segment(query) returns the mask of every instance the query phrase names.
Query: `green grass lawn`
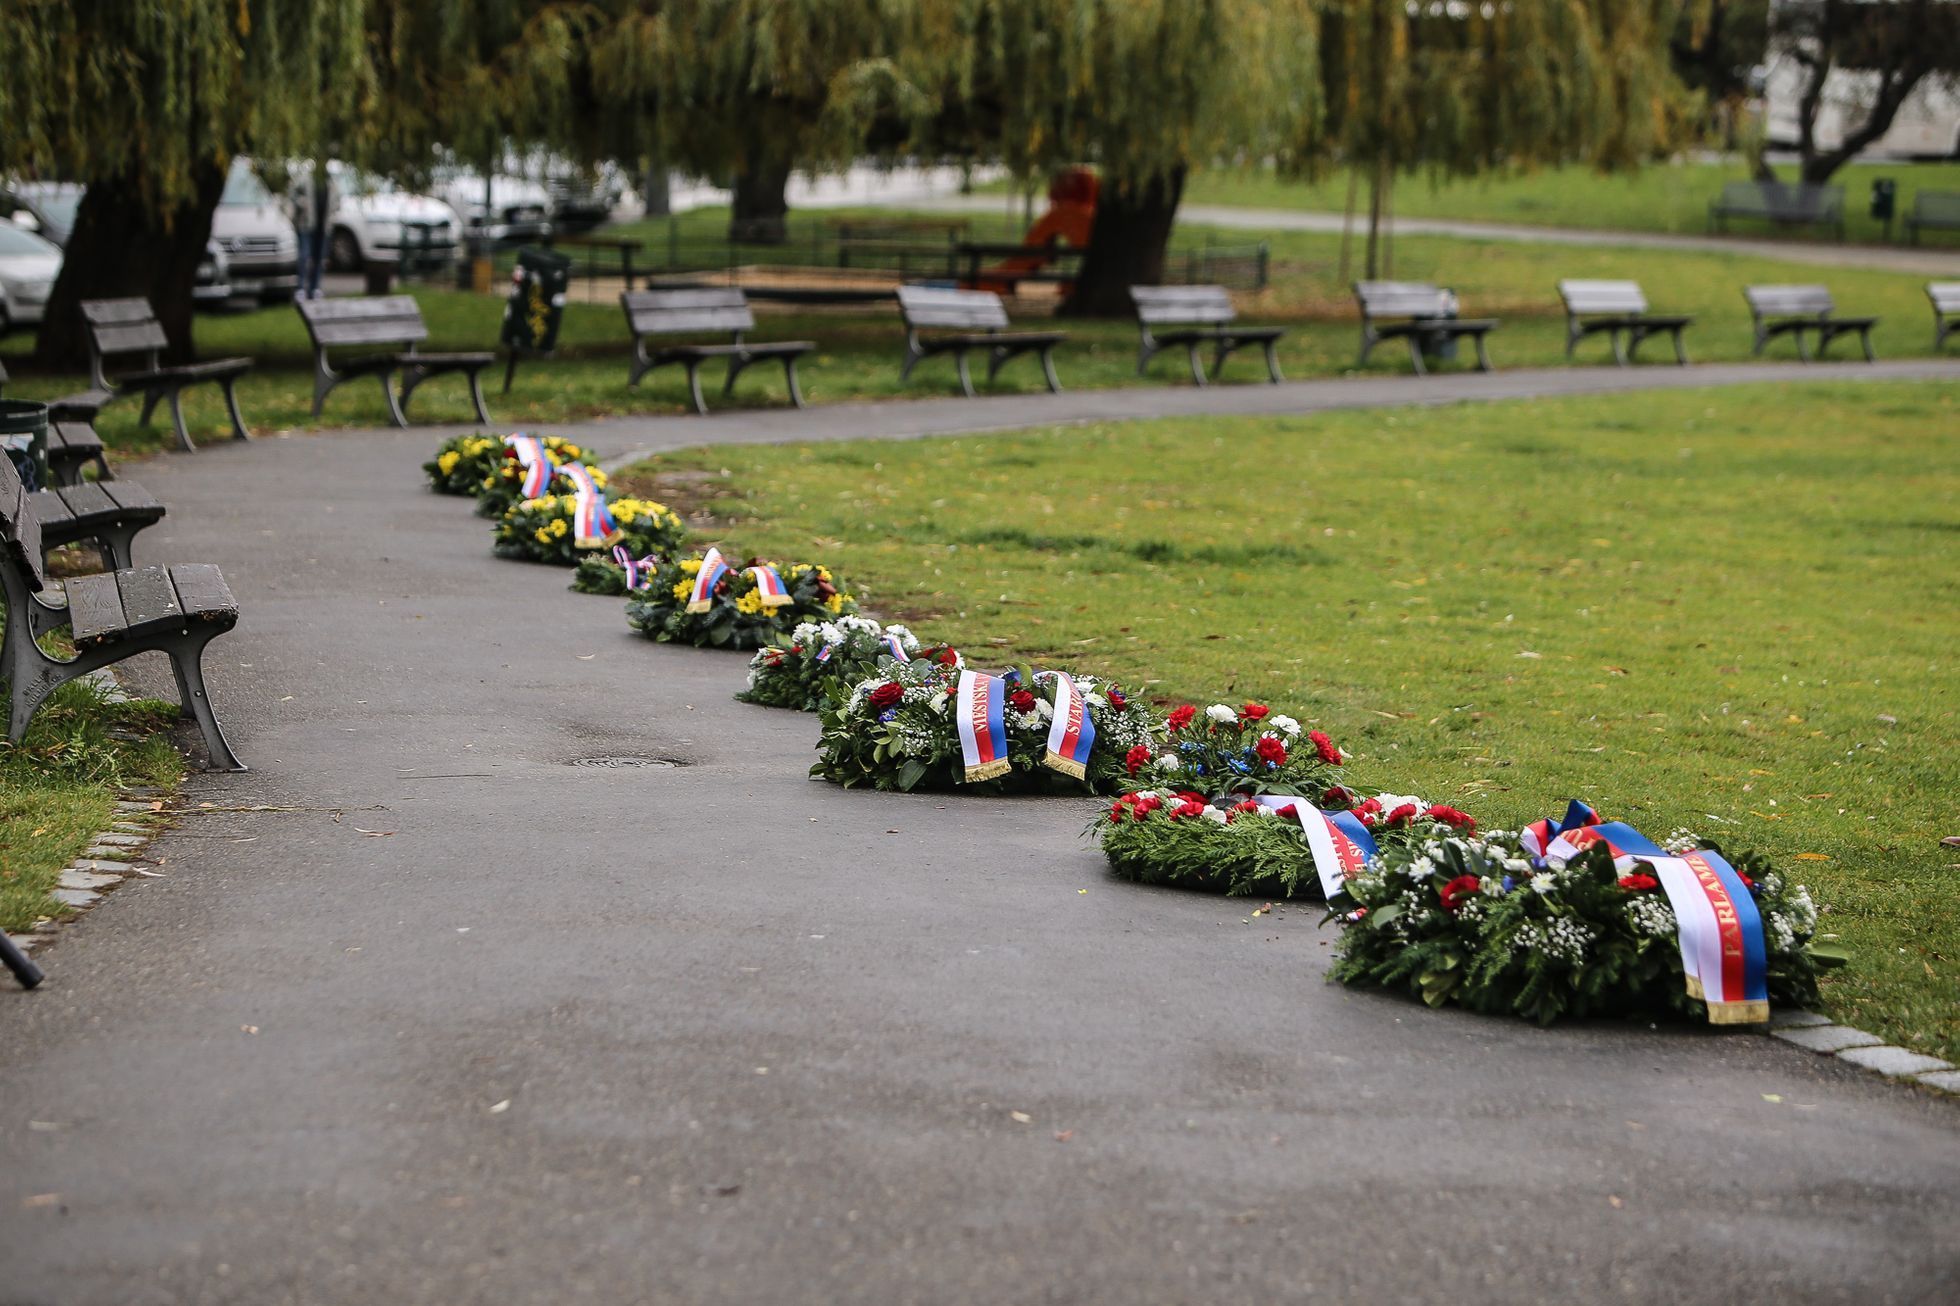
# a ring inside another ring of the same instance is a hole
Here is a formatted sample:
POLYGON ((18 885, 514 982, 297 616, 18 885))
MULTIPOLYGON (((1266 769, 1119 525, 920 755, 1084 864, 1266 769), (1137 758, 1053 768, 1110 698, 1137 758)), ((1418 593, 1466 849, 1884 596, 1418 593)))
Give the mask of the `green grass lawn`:
MULTIPOLYGON (((1723 254, 1541 247, 1440 238, 1408 238, 1396 241, 1396 275, 1455 285, 1468 313, 1505 318, 1490 347, 1498 367, 1562 365, 1565 330, 1554 287, 1561 277, 1628 277, 1642 281, 1657 310, 1699 314, 1687 338, 1691 357, 1703 361, 1746 359, 1753 343, 1740 287, 1751 282, 1820 281, 1832 287, 1844 312, 1882 315, 1874 340, 1882 358, 1929 353, 1933 334, 1921 277, 1863 270, 1833 270, 1723 254)), ((629 348, 617 304, 572 303, 566 310, 560 358, 524 363, 509 397, 490 386, 490 406, 499 427, 549 430, 554 423, 620 413, 672 414, 687 410, 679 368, 653 374, 637 392, 626 386, 629 348)), ((1338 237, 1272 232, 1273 285, 1246 303, 1246 316, 1293 325, 1281 348, 1282 366, 1295 379, 1352 372, 1358 339, 1350 294, 1338 275, 1338 237)), ((931 360, 902 388, 897 381, 901 336, 894 311, 773 313, 765 308, 757 338, 812 338, 822 345, 801 370, 810 401, 956 394, 950 359, 931 360)), ((312 427, 310 353, 294 309, 278 307, 200 317, 198 344, 206 357, 245 353, 261 361, 238 389, 246 417, 258 432, 312 427)), ((1125 321, 1068 323, 1073 338, 1058 354, 1058 371, 1069 388, 1189 383, 1179 357, 1161 357, 1146 380, 1134 376, 1135 328, 1125 321)), ((496 340, 502 299, 447 290, 417 290, 432 330, 432 349, 484 348, 496 340)), ((51 397, 82 387, 82 377, 33 375, 26 362, 32 338, 17 333, 0 344, 15 379, 10 397, 51 397)), ((388 420, 375 383, 349 383, 328 399, 324 425, 382 425, 388 420)), ((413 411, 418 421, 468 421, 472 415, 461 381, 444 377, 418 391, 413 411)), ((107 408, 100 427, 114 447, 132 452, 161 446, 167 426, 138 431, 134 400, 107 408)), ((787 400, 778 369, 755 368, 726 405, 710 389, 710 406, 783 405, 787 400)), ((214 387, 192 393, 186 407, 199 438, 224 438, 225 415, 214 387)), ((1040 389, 1039 370, 1022 359, 1004 371, 999 388, 1007 393, 1040 389)), ((1392 344, 1377 350, 1367 371, 1384 375, 1408 372, 1406 350, 1392 344)), ((1228 375, 1248 382, 1264 376, 1256 358, 1241 358, 1228 375)), ((1604 361, 1607 347, 1595 337, 1579 360, 1604 361)), ((726 217, 710 213, 689 220, 706 231, 726 217)), ((1205 228, 1185 228, 1178 240, 1203 240, 1205 228)), ((1247 233, 1218 231, 1219 241, 1243 243, 1247 233)), ((1772 348, 1772 357, 1795 356, 1787 339, 1772 348)), ((1665 342, 1653 342, 1650 357, 1667 358, 1665 342)), ((1855 353, 1856 341, 1836 345, 1839 357, 1855 353)))
POLYGON ((181 776, 182 761, 161 731, 176 714, 172 705, 141 702, 108 704, 89 683, 74 683, 62 688, 39 712, 20 746, 0 742, 0 930, 22 931, 44 918, 59 917, 69 912, 48 896, 60 873, 114 820, 117 791, 125 785, 174 789, 181 776), (134 736, 133 740, 113 737, 111 731, 134 736))
POLYGON ((1960 852, 1938 844, 1960 828, 1952 807, 1960 754, 1954 613, 1960 609, 1960 394, 1948 385, 1811 385, 1242 420, 1175 420, 912 442, 720 447, 662 458, 627 475, 641 490, 711 508, 736 552, 823 558, 873 606, 992 661, 1026 658, 1114 675, 1163 699, 1263 699, 1320 724, 1354 752, 1357 781, 1460 805, 1502 825, 1558 813, 1576 795, 1660 838, 1679 825, 1771 853, 1814 890, 1855 963, 1827 983, 1831 1012, 1891 1039, 1960 1059, 1960 852))
MULTIPOLYGON (((1440 181, 1422 176, 1399 178, 1393 193, 1393 212, 1402 217, 1667 233, 1702 233, 1708 231, 1708 205, 1726 181, 1750 179, 1748 164, 1738 161, 1658 163, 1626 175, 1602 175, 1584 167, 1553 168, 1511 175, 1440 181)), ((1204 172, 1191 179, 1184 198, 1193 203, 1340 212, 1347 202, 1349 179, 1345 169, 1314 183, 1281 180, 1269 172, 1245 170, 1204 172)), ((1960 163, 1858 163, 1841 168, 1830 184, 1844 186, 1847 240, 1882 242, 1884 226, 1869 216, 1870 183, 1877 177, 1899 182, 1898 217, 1906 215, 1918 189, 1960 191, 1960 163)), ((1738 235, 1771 234, 1765 223, 1731 220, 1728 231, 1738 235)), ((1960 246, 1960 233, 1928 233, 1927 245, 1960 246)), ((1829 231, 1792 228, 1783 235, 1831 240, 1829 231)), ((1794 181, 1796 168, 1781 164, 1778 175, 1794 181)), ((1366 214, 1365 179, 1356 206, 1366 214)), ((1902 227, 1894 220, 1893 240, 1903 240, 1902 227)))

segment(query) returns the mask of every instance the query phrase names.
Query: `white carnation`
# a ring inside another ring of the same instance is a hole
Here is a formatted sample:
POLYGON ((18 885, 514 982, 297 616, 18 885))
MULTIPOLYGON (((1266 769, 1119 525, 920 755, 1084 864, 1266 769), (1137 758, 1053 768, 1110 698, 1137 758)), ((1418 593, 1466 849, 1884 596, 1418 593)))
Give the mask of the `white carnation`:
POLYGON ((1277 730, 1289 736, 1297 736, 1301 728, 1298 721, 1286 715, 1280 715, 1272 718, 1270 724, 1277 730))
POLYGON ((1225 825, 1228 821, 1227 813, 1215 807, 1206 807, 1200 814, 1203 819, 1208 820, 1220 825, 1225 825))
POLYGON ((1223 704, 1214 704, 1206 709, 1206 714, 1209 719, 1220 724, 1228 724, 1237 722, 1237 713, 1230 707, 1223 704))
POLYGON ((1157 769, 1164 771, 1176 771, 1181 769, 1181 760, 1175 753, 1166 753, 1158 758, 1156 762, 1157 769))

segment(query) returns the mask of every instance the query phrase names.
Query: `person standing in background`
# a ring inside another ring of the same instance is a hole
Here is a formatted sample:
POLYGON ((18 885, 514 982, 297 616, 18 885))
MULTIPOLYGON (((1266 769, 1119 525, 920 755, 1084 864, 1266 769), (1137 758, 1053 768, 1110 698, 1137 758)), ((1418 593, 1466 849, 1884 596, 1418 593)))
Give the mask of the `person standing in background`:
POLYGON ((322 160, 296 172, 288 191, 288 204, 298 243, 298 299, 317 299, 321 297, 321 279, 328 253, 328 230, 330 217, 335 207, 334 184, 327 164, 322 160))

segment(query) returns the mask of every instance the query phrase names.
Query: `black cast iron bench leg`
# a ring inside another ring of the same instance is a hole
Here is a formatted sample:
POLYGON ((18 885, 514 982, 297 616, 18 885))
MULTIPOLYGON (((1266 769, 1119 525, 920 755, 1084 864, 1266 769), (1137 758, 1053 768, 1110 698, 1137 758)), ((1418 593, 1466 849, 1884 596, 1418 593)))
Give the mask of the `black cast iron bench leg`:
POLYGON ((15 977, 24 989, 33 989, 43 981, 44 975, 40 968, 11 940, 4 931, 0 931, 0 961, 15 977))
POLYGON ((179 690, 180 702, 194 717, 204 738, 213 768, 237 772, 248 770, 232 751, 211 706, 205 686, 201 664, 205 648, 212 639, 231 627, 215 627, 206 632, 191 631, 174 639, 164 647, 172 663, 179 690))

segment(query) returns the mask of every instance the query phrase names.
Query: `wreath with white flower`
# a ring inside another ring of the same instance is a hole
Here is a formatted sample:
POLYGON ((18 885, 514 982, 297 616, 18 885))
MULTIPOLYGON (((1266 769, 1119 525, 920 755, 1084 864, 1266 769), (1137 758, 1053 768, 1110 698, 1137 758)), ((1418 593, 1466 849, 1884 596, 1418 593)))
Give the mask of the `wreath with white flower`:
POLYGON ((1246 702, 1237 707, 1217 702, 1201 710, 1187 703, 1170 711, 1161 745, 1154 755, 1133 754, 1124 760, 1132 789, 1168 787, 1212 793, 1271 794, 1319 797, 1334 785, 1334 771, 1346 758, 1326 734, 1317 730, 1303 733, 1300 722, 1257 702, 1246 702))
POLYGON ((967 783, 955 702, 962 668, 922 659, 900 664, 893 660, 877 673, 853 683, 833 681, 821 709, 820 757, 810 774, 839 784, 907 792, 920 789, 994 793, 1010 792, 1109 793, 1129 780, 1122 759, 1136 749, 1151 750, 1155 724, 1148 710, 1109 681, 1083 674, 1072 677, 1096 734, 1081 779, 1046 764, 1047 740, 1055 712, 1056 678, 1021 667, 1005 673, 1007 696, 1002 717, 1006 737, 1008 770, 993 778, 967 783))
POLYGON ((837 680, 851 685, 875 673, 886 660, 907 661, 922 656, 954 668, 963 665, 958 653, 945 645, 927 649, 907 627, 897 624, 886 625, 863 615, 844 615, 832 620, 799 623, 788 635, 786 643, 763 646, 752 658, 745 688, 735 696, 745 702, 815 712, 823 703, 827 684, 837 680))
MULTIPOLYGON (((1348 899, 1331 916, 1343 924, 1332 975, 1343 983, 1404 990, 1433 1006, 1451 1002, 1482 1013, 1517 1015, 1544 1024, 1561 1017, 1630 1014, 1702 1015, 1706 1006, 1688 993, 1674 910, 1659 880, 1638 868, 1623 874, 1606 844, 1592 844, 1570 860, 1535 857, 1512 831, 1446 834, 1389 845, 1346 885, 1348 899)), ((1815 1004, 1819 968, 1842 963, 1838 953, 1811 943, 1819 915, 1804 886, 1791 883, 1761 855, 1747 851, 1729 859, 1763 919, 1768 993, 1772 1003, 1815 1004)), ((1681 831, 1665 845, 1670 852, 1716 847, 1681 831)))
MULTIPOLYGON (((1271 898, 1322 897, 1321 881, 1299 817, 1278 794, 1262 802, 1239 791, 1211 797, 1194 790, 1145 789, 1122 794, 1090 827, 1116 876, 1134 882, 1271 898)), ((1319 796, 1299 799, 1327 811, 1351 811, 1381 848, 1475 829, 1474 819, 1454 808, 1407 796, 1384 794, 1362 800, 1344 787, 1333 786, 1319 796)))

